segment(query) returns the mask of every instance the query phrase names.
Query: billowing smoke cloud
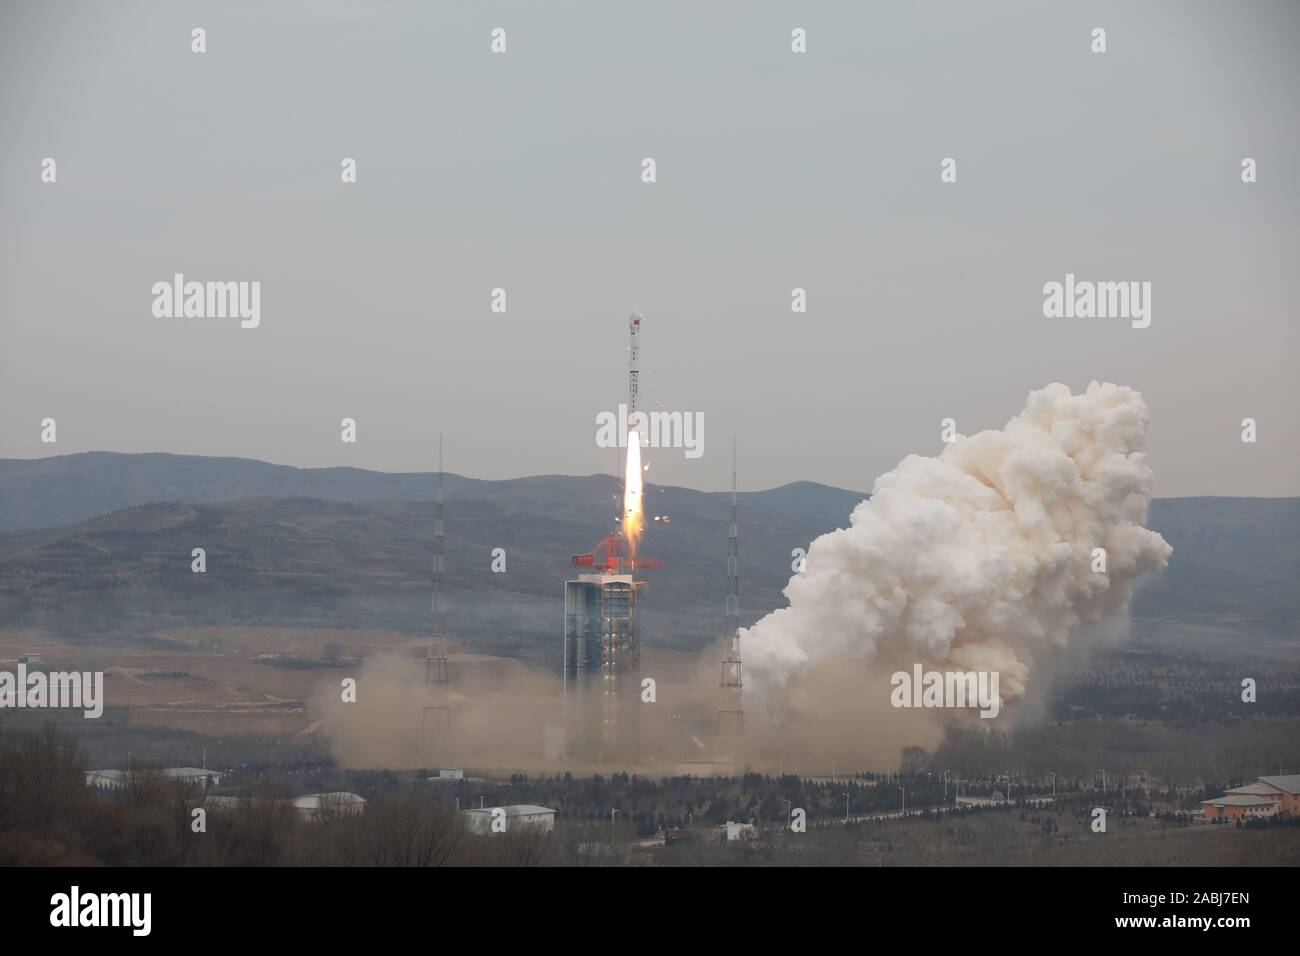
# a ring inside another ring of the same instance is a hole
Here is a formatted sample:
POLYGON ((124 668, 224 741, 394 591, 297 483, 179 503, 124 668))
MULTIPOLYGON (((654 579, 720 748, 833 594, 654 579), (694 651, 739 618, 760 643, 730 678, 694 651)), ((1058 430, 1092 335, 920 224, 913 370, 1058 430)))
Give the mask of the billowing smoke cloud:
POLYGON ((874 698, 888 692, 879 672, 923 663, 936 669, 998 671, 1003 703, 1024 698, 1037 673, 1046 673, 1072 640, 1095 640, 1101 622, 1124 610, 1139 574, 1163 568, 1172 550, 1160 535, 1144 527, 1153 477, 1142 452, 1149 413, 1138 391, 1095 381, 1079 396, 1057 383, 1030 394, 1026 408, 1000 431, 990 430, 949 443, 938 457, 910 456, 876 481, 871 498, 855 507, 848 527, 824 535, 810 544, 804 573, 792 577, 784 592, 790 603, 741 633, 753 703, 772 711, 801 700, 815 704, 808 685, 843 661, 846 673, 873 674, 861 687, 874 698), (1096 548, 1105 549, 1106 571, 1093 570, 1096 548))

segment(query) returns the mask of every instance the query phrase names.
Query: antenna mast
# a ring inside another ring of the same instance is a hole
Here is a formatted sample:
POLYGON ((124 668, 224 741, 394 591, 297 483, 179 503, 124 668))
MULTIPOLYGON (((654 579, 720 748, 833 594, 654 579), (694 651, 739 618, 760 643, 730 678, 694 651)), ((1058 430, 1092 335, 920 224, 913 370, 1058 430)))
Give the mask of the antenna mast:
POLYGON ((720 685, 720 703, 717 716, 717 735, 720 740, 730 738, 737 740, 743 737, 743 685, 741 652, 739 635, 738 582, 739 563, 738 550, 737 489, 735 440, 733 435, 732 464, 732 478, 728 549, 727 586, 723 637, 729 652, 722 662, 720 685))
POLYGON ((443 477, 443 461, 442 436, 440 432, 439 441, 439 467, 435 501, 434 550, 432 574, 431 631, 426 659, 426 683, 431 691, 432 703, 423 710, 424 732, 431 737, 430 743, 434 758, 446 764, 448 758, 451 717, 449 693, 447 615, 446 606, 443 477))

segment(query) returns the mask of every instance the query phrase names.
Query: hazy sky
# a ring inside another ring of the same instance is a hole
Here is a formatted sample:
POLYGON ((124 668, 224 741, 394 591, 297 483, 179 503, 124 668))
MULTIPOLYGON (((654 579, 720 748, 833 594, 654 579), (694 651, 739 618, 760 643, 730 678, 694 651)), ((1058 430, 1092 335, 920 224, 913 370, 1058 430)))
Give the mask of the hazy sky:
POLYGON ((1094 377, 1139 387, 1151 408, 1156 494, 1300 495, 1297 305, 1300 298, 1300 4, 1280 3, 512 3, 3 3, 0 27, 0 458, 102 449, 247 456, 295 465, 421 470, 435 466, 438 430, 445 432, 449 470, 485 478, 613 470, 614 453, 595 446, 595 415, 626 399, 626 313, 641 308, 643 399, 705 416, 704 457, 650 450, 651 480, 708 489, 726 486, 731 433, 739 437, 742 487, 761 488, 805 478, 863 490, 908 452, 938 453, 941 418, 952 416, 964 434, 1005 423, 1032 389, 1059 380, 1079 391, 1094 377), (152 284, 179 271, 195 281, 261 281, 261 326, 242 330, 237 319, 154 318, 152 284), (1152 282, 1151 327, 1116 319, 1044 319, 1042 286, 1072 271, 1082 280, 1152 282), (342 417, 358 420, 358 444, 340 443, 342 417), (40 443, 42 418, 57 419, 58 445, 40 443), (1258 419, 1259 442, 1241 443, 1240 421, 1258 419), (357 159, 358 183, 340 183, 342 158, 357 159), (807 289, 808 313, 791 313, 791 288, 807 289), (508 312, 489 311, 492 288, 507 289, 508 312), (507 30, 507 53, 489 52, 492 28, 507 30), (1090 52, 1092 28, 1107 29, 1107 53, 1090 52), (191 28, 207 30, 207 53, 191 53, 191 28), (1257 159, 1258 183, 1241 183, 1240 162, 1257 159), (939 182, 944 157, 957 159, 957 183, 939 182), (807 53, 790 52, 792 28, 807 30, 807 53), (642 158, 657 160, 657 183, 641 182, 642 158), (43 158, 57 160, 57 183, 41 183, 43 158))

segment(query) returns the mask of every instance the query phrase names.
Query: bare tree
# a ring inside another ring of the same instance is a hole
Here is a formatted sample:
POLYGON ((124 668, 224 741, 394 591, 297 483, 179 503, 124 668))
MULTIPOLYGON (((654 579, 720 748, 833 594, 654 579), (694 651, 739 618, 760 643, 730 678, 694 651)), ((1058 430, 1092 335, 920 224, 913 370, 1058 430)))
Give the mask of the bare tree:
POLYGON ((406 866, 425 867, 446 865, 463 846, 467 835, 463 823, 454 810, 429 798, 416 794, 393 794, 382 796, 368 804, 361 820, 363 862, 381 866, 406 866))
POLYGON ((274 865, 280 862, 291 836, 297 825, 297 809, 284 793, 269 783, 263 782, 254 787, 239 804, 233 816, 232 846, 234 861, 237 865, 274 865))
POLYGON ((168 795, 180 849, 180 862, 184 864, 190 861, 191 851, 196 835, 193 829, 194 811, 204 806, 204 786, 193 781, 177 780, 171 782, 168 795))
POLYGON ((160 807, 166 802, 168 796, 165 779, 160 769, 156 765, 145 764, 132 767, 126 774, 124 783, 125 803, 130 810, 138 812, 160 807))

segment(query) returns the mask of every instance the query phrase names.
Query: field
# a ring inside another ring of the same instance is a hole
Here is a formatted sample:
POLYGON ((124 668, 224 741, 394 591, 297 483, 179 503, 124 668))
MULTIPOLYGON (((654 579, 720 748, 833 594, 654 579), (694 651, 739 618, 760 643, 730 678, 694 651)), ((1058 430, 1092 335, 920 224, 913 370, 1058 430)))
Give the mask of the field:
POLYGON ((1112 820, 1106 834, 1093 834, 1082 821, 1056 818, 1062 829, 1045 834, 1043 823, 1054 815, 1049 812, 1011 810, 974 815, 888 822, 812 830, 802 835, 786 834, 740 846, 697 841, 677 846, 632 851, 628 863, 641 856, 654 865, 701 865, 1030 866, 1293 866, 1300 862, 1300 827, 1242 828, 1211 826, 1178 826, 1147 818, 1112 820))

